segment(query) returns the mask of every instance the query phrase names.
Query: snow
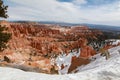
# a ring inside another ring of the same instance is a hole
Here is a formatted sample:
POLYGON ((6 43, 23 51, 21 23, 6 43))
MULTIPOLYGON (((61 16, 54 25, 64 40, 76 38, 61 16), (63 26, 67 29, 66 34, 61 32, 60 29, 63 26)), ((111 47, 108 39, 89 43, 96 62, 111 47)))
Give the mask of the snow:
POLYGON ((104 41, 109 42, 113 42, 110 44, 114 45, 118 45, 120 43, 120 39, 109 39, 104 41))
POLYGON ((68 72, 68 70, 71 64, 72 57, 74 56, 78 57, 80 54, 80 48, 78 52, 76 52, 76 51, 72 53, 69 53, 67 56, 66 54, 60 55, 56 58, 56 61, 55 61, 59 69, 58 72, 60 74, 67 74, 68 72), (62 70, 61 67, 63 63, 64 67, 62 70))
POLYGON ((109 51, 111 55, 110 59, 106 60, 105 57, 100 56, 100 54, 95 55, 94 57, 96 57, 96 60, 93 61, 89 64, 85 66, 80 67, 78 68, 79 72, 77 73, 72 74, 58 75, 52 75, 40 73, 26 72, 23 71, 18 69, 8 68, 4 67, 0 67, 0 80, 120 80, 120 54, 118 50, 120 50, 120 46, 117 47, 109 49, 109 51))
POLYGON ((111 44, 116 45, 120 43, 120 40, 117 40, 111 44))

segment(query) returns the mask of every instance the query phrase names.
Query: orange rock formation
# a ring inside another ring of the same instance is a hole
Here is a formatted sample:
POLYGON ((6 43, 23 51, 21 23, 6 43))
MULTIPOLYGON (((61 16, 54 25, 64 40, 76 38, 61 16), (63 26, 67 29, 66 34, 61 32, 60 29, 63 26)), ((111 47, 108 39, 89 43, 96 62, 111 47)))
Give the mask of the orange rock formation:
MULTIPOLYGON (((87 45, 87 38, 96 38, 97 35, 101 35, 102 33, 99 31, 94 31, 90 30, 88 27, 84 26, 79 26, 64 28, 66 27, 54 27, 57 25, 49 25, 33 23, 17 23, 1 22, 1 24, 6 25, 7 28, 8 26, 8 32, 12 34, 12 38, 8 43, 9 47, 3 52, 0 55, 2 58, 0 59, 4 59, 4 56, 8 57, 10 59, 11 63, 14 63, 24 65, 28 65, 32 67, 36 67, 36 66, 43 70, 45 70, 49 73, 53 66, 54 65, 50 63, 51 59, 55 59, 58 55, 62 53, 69 54, 69 52, 76 50, 81 49, 81 52, 80 57, 87 58, 91 57, 92 56, 96 53, 94 49, 90 46, 87 45), (30 62, 29 64, 27 63, 30 62)), ((77 58, 76 58, 77 60, 79 59, 77 58)), ((74 60, 73 63, 75 60, 74 58, 74 60)))

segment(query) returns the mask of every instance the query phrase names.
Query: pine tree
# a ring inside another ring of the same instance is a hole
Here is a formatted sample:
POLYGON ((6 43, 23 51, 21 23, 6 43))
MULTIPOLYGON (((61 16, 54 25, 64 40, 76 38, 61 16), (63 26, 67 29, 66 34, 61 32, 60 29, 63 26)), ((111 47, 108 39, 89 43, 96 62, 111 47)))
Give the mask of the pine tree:
POLYGON ((0 17, 5 18, 7 18, 9 16, 5 13, 7 13, 7 8, 9 7, 4 5, 2 0, 0 0, 0 17))
MULTIPOLYGON (((7 28, 8 27, 2 26, 0 23, 0 51, 3 51, 6 47, 7 49, 7 45, 6 45, 10 38, 11 38, 11 34, 6 32, 7 28)), ((7 8, 9 7, 4 5, 2 0, 0 0, 0 17, 3 18, 7 18, 9 16, 5 13, 7 13, 7 8)))

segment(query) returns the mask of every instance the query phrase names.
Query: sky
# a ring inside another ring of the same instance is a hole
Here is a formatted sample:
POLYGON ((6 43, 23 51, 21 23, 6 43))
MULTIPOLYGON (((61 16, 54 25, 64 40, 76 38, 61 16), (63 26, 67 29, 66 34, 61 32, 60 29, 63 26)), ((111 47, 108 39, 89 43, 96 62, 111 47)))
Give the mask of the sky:
POLYGON ((8 11, 9 18, 6 20, 20 20, 37 21, 51 21, 60 22, 77 23, 85 23, 98 24, 111 25, 120 26, 120 0, 3 0, 5 4, 9 6, 8 11))

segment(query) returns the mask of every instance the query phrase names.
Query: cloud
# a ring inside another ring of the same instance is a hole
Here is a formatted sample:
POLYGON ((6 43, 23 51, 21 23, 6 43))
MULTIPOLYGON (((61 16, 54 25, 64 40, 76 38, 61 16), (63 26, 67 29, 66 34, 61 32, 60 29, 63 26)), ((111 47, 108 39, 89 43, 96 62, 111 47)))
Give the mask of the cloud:
POLYGON ((73 3, 78 5, 85 4, 88 2, 85 0, 73 0, 73 3))
POLYGON ((89 2, 87 1, 89 0, 74 0, 70 2, 61 2, 57 0, 24 0, 9 0, 8 6, 9 4, 8 15, 10 16, 8 20, 23 20, 46 21, 58 21, 62 22, 79 23, 95 23, 116 25, 120 25, 119 21, 120 21, 119 15, 120 17, 120 1, 118 1, 113 3, 100 6, 92 6, 87 5, 89 2), (86 6, 86 7, 82 5, 86 5, 88 6, 86 6), (14 3, 14 6, 11 4, 14 3))
MULTIPOLYGON (((14 14, 15 15, 17 16, 17 14, 19 19, 23 18, 21 19, 27 19, 26 16, 32 17, 35 16, 36 20, 52 21, 59 21, 72 22, 74 20, 75 23, 77 20, 77 18, 76 18, 80 11, 76 8, 78 7, 76 6, 71 3, 66 3, 68 2, 61 3, 55 0, 41 0, 43 1, 36 0, 32 1, 28 0, 19 1, 21 0, 18 1, 14 0, 10 0, 13 2, 21 5, 26 5, 22 7, 20 6, 14 7, 10 7, 9 5, 9 10, 10 18, 14 18, 14 14), (19 17, 21 16, 21 18, 19 17)), ((30 19, 33 20, 33 18, 30 19)))
MULTIPOLYGON (((111 22, 116 22, 120 21, 120 16, 119 18, 120 14, 120 8, 118 3, 112 3, 114 4, 103 5, 105 6, 98 7, 91 9, 86 10, 86 12, 88 12, 93 18, 94 16, 94 21, 102 23, 104 22, 105 23, 106 21, 106 24, 111 24, 111 22)), ((115 24, 114 23, 114 25, 115 25, 115 24)))

